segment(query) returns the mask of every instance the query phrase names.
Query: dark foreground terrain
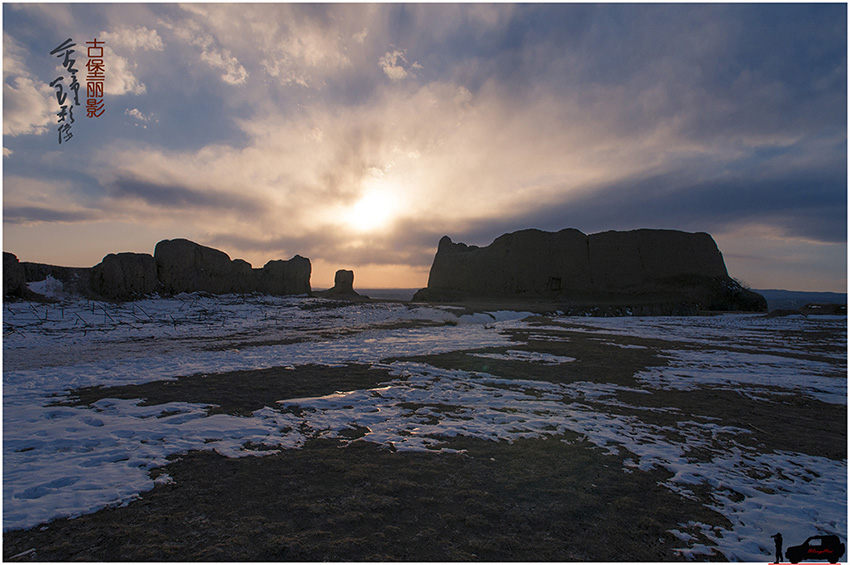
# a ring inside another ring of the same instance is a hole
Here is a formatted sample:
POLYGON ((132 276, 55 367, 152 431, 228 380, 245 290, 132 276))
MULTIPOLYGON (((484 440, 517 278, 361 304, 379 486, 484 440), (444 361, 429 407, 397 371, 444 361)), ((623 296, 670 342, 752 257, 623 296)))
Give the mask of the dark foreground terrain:
MULTIPOLYGON (((352 428, 332 439, 310 438, 302 449, 231 459, 206 450, 172 456, 168 465, 152 470, 153 477, 165 473, 172 478, 126 505, 2 535, 5 561, 646 561, 678 561, 686 544, 670 530, 686 531, 698 544, 713 545, 693 523, 723 531, 733 528, 728 518, 714 510, 709 485, 694 485, 688 498, 669 489, 670 471, 658 466, 646 471, 623 465, 632 455, 623 447, 608 452, 572 431, 508 443, 458 436, 440 438, 457 453, 402 452, 361 439, 368 430, 352 428)), ((689 461, 711 461, 730 442, 763 453, 802 453, 846 462, 846 407, 799 395, 790 396, 772 385, 762 387, 759 395, 723 386, 702 386, 693 390, 649 389, 635 379, 636 372, 668 363, 663 352, 698 349, 705 346, 632 336, 593 334, 540 316, 528 329, 508 330, 512 345, 407 358, 431 366, 492 374, 521 384, 529 380, 565 384, 581 381, 619 388, 603 402, 588 395, 583 406, 636 418, 659 429, 676 430, 679 422, 705 422, 720 430, 706 448, 685 449, 689 461), (476 355, 511 351, 573 357, 574 362, 550 365, 476 355), (727 430, 742 428, 751 432, 733 436, 727 430)), ((243 417, 282 398, 298 398, 373 387, 393 378, 382 370, 352 363, 343 367, 312 365, 192 376, 141 385, 78 388, 58 404, 87 406, 103 398, 141 398, 150 405, 179 400, 214 405, 209 410, 243 417)), ((821 360, 842 343, 832 335, 811 334, 809 352, 785 353, 786 359, 821 360)), ((405 411, 427 413, 438 423, 440 413, 462 415, 459 405, 398 403, 405 411)), ((755 354, 746 343, 717 343, 711 347, 755 354)), ((725 560, 723 553, 711 551, 695 555, 702 560, 725 560)), ((777 336, 792 343, 802 335, 777 336)), ((772 540, 757 541, 768 549, 772 540)))
POLYGON ((567 444, 555 438, 504 443, 458 438, 451 446, 468 450, 466 454, 395 453, 364 442, 311 441, 305 448, 260 458, 228 459, 209 452, 193 452, 164 467, 176 484, 157 487, 128 506, 70 520, 65 519, 28 532, 11 532, 4 535, 4 559, 24 552, 23 559, 102 561, 150 560, 269 561, 362 561, 553 560, 557 561, 676 560, 676 539, 665 529, 692 519, 722 524, 725 520, 694 503, 687 503, 658 484, 666 477, 664 472, 623 474, 617 460, 584 443, 567 444))

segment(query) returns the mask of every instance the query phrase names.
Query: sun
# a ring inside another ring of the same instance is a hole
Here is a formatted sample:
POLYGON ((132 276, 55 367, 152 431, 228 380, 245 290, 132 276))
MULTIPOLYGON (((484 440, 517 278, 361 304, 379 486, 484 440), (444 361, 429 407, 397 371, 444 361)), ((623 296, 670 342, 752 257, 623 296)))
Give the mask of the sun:
POLYGON ((372 190, 365 193, 345 214, 345 222, 356 231, 363 232, 375 231, 386 227, 395 216, 396 206, 395 198, 389 192, 382 190, 372 190))

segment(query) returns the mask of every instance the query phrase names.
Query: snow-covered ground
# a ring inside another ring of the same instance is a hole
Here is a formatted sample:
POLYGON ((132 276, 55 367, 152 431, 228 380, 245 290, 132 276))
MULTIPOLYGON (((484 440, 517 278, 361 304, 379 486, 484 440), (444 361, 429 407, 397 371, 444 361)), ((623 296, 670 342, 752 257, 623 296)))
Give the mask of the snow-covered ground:
MULTIPOLYGON (((771 559, 770 534, 816 527, 846 539, 847 462, 797 453, 761 453, 735 440, 753 432, 710 421, 682 421, 662 427, 604 406, 623 407, 615 394, 625 387, 581 381, 568 384, 502 378, 410 362, 383 362, 387 358, 494 347, 501 350, 474 354, 550 367, 574 363, 575 358, 521 350, 502 330, 516 327, 542 334, 544 328, 529 325, 522 312, 497 312, 458 317, 451 310, 386 303, 335 305, 322 299, 184 295, 119 305, 81 301, 52 305, 4 304, 4 441, 3 445, 4 529, 26 528, 62 516, 74 516, 114 504, 125 504, 155 485, 148 471, 164 464, 170 454, 209 448, 229 457, 258 456, 268 453, 244 447, 258 444, 280 449, 297 448, 310 437, 341 437, 340 432, 355 427, 368 430, 362 439, 404 450, 446 450, 436 436, 461 435, 508 440, 574 432, 613 453, 628 453, 623 473, 660 466, 674 473, 665 486, 687 497, 697 485, 709 484, 714 494, 711 505, 733 523, 729 531, 691 523, 676 529, 684 558, 712 551, 692 535, 701 531, 728 559, 750 561, 771 559), (288 399, 244 417, 207 413, 204 405, 179 402, 141 407, 138 400, 103 399, 91 407, 50 406, 71 387, 135 384, 200 373, 345 362, 368 363, 389 369, 396 379, 379 388, 338 393, 318 398, 288 399), (687 454, 700 447, 712 456, 696 460, 687 454), (419 320, 436 323, 431 325, 405 323, 419 320)), ((846 319, 729 315, 700 318, 556 318, 580 331, 607 336, 639 336, 700 345, 695 348, 671 347, 663 370, 651 367, 637 375, 638 391, 689 390, 702 386, 729 387, 739 391, 804 394, 824 402, 846 405, 845 355, 826 350, 816 359, 806 358, 807 349, 787 336, 845 327, 846 319)))

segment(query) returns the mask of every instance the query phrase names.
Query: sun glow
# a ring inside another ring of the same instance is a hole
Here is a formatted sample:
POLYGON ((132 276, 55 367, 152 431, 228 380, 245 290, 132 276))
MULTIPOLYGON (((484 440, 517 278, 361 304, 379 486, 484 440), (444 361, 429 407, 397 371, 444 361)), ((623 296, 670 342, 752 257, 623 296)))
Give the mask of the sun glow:
POLYGON ((345 222, 354 229, 361 232, 374 231, 384 228, 394 219, 396 208, 396 201, 394 196, 386 190, 370 190, 365 193, 348 211, 345 215, 345 222))

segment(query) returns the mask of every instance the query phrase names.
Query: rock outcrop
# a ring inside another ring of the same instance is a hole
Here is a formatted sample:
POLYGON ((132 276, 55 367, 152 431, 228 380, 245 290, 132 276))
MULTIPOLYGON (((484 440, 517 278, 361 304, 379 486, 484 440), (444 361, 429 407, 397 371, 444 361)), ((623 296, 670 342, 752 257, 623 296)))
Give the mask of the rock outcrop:
POLYGON ((288 261, 280 260, 269 261, 262 269, 253 269, 249 263, 239 259, 233 260, 224 252, 183 239, 160 241, 156 246, 154 254, 159 279, 165 292, 171 294, 200 291, 216 294, 260 292, 275 295, 305 294, 310 292, 311 265, 309 259, 297 255, 288 261))
POLYGON ((339 294, 358 294, 353 290, 354 275, 354 271, 341 269, 335 272, 334 287, 330 290, 339 294))
POLYGON ((119 253, 106 255, 99 264, 92 267, 90 280, 91 290, 97 295, 112 299, 122 299, 137 298, 154 293, 160 289, 156 264, 153 256, 149 254, 135 253, 119 253))
POLYGON ((356 292, 353 288, 354 276, 354 271, 341 269, 336 271, 334 281, 334 286, 328 290, 315 293, 320 297, 335 298, 349 300, 368 300, 368 298, 356 292))
POLYGON ((4 251, 3 256, 3 294, 8 297, 23 298, 27 297, 26 275, 24 267, 19 261, 16 255, 4 251))
POLYGON ((261 269, 254 269, 258 292, 275 295, 307 294, 311 292, 310 280, 311 274, 311 264, 309 259, 296 255, 291 260, 278 260, 270 261, 261 269))
POLYGON ((154 257, 159 280, 165 293, 174 294, 199 291, 220 294, 235 292, 241 281, 249 280, 252 275, 250 265, 243 261, 232 261, 228 255, 222 251, 200 245, 185 239, 162 240, 155 246, 154 257))
POLYGON ((468 246, 462 243, 454 243, 448 236, 441 238, 430 273, 428 285, 414 296, 414 301, 451 301, 475 299, 523 299, 556 301, 583 305, 634 306, 638 309, 649 304, 655 304, 666 313, 712 310, 764 311, 767 303, 761 296, 746 290, 728 276, 723 258, 710 234, 646 229, 624 232, 610 231, 589 236, 575 229, 567 229, 554 233, 531 229, 503 235, 485 247, 468 246), (682 305, 671 310, 670 305, 682 305))
POLYGON ((20 263, 15 255, 4 252, 4 296, 15 298, 38 299, 27 287, 27 282, 39 282, 51 277, 63 283, 63 287, 71 293, 94 298, 105 298, 115 300, 131 300, 157 292, 170 295, 186 292, 205 292, 213 294, 240 294, 261 293, 275 295, 291 295, 310 294, 311 263, 309 259, 297 255, 289 260, 272 260, 260 269, 255 269, 246 261, 239 259, 233 260, 224 252, 183 239, 159 241, 153 255, 138 253, 107 254, 99 264, 89 268, 60 267, 35 263, 20 263))

